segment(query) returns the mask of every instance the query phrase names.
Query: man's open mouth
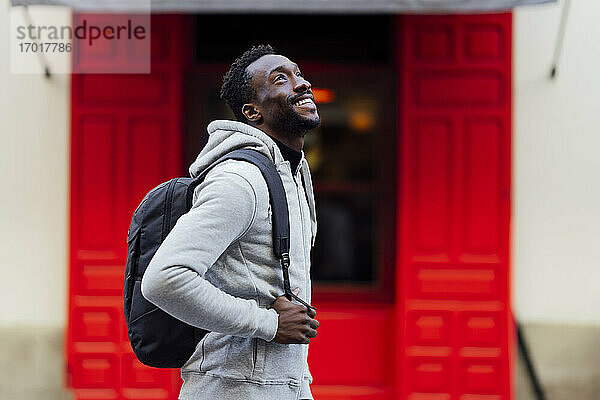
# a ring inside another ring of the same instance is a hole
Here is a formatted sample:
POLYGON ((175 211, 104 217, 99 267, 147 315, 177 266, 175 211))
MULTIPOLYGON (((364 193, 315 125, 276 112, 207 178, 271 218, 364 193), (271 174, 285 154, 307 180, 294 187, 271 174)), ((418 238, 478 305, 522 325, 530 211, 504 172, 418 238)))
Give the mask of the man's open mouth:
POLYGON ((293 106, 302 106, 307 105, 311 107, 316 107, 314 102, 311 98, 307 97, 303 98, 302 98, 292 103, 293 106))

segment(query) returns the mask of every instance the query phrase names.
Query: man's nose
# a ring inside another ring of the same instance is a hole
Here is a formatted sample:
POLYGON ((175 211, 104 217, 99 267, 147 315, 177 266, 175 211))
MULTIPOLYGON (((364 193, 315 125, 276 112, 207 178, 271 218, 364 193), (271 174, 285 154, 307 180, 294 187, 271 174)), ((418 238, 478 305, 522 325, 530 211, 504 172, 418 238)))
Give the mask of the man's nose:
POLYGON ((311 85, 309 81, 300 76, 298 76, 295 83, 294 90, 300 92, 306 91, 310 89, 311 89, 311 85))

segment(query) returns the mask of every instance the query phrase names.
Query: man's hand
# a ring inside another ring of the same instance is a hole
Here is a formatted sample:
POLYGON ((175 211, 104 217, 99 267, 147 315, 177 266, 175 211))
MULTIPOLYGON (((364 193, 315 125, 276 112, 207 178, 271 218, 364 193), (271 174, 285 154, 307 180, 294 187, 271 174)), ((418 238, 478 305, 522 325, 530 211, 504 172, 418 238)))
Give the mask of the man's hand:
MULTIPOLYGON (((295 304, 290 301, 284 296, 280 296, 275 301, 272 307, 279 315, 278 329, 273 341, 278 343, 287 344, 308 344, 311 338, 318 336, 316 330, 319 326, 319 322, 313 318, 316 316, 316 311, 308 308, 302 305, 295 304)), ((299 290, 299 288, 295 292, 296 296, 299 290)))

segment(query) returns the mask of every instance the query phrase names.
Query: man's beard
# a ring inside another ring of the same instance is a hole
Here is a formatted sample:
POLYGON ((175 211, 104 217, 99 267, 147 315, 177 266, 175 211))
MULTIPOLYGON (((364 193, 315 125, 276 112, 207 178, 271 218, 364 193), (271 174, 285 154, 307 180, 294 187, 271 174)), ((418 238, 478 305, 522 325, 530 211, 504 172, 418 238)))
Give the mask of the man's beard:
POLYGON ((282 132, 295 137, 303 137, 311 130, 317 128, 320 124, 320 116, 313 120, 303 117, 299 114, 290 106, 285 108, 283 112, 279 117, 275 119, 276 123, 276 127, 279 132, 282 132))

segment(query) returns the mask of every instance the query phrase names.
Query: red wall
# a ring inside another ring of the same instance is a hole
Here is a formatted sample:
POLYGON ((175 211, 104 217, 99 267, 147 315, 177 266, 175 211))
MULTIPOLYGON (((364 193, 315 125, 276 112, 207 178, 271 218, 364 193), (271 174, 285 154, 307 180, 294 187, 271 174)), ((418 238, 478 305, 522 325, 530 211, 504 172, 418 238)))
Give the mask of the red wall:
MULTIPOLYGON (((459 16, 398 16, 397 48, 399 92, 398 236, 395 301, 391 303, 317 303, 321 325, 318 338, 312 342, 309 360, 314 378, 313 391, 317 399, 499 400, 510 399, 510 364, 512 338, 509 301, 509 259, 511 88, 511 14, 459 16)), ((126 232, 133 211, 147 190, 181 172, 182 77, 189 48, 188 16, 154 16, 152 20, 152 73, 148 75, 72 75, 71 216, 68 331, 66 338, 68 385, 74 388, 77 399, 176 399, 180 382, 177 371, 150 369, 139 364, 130 349, 122 313, 122 295, 126 232)))

